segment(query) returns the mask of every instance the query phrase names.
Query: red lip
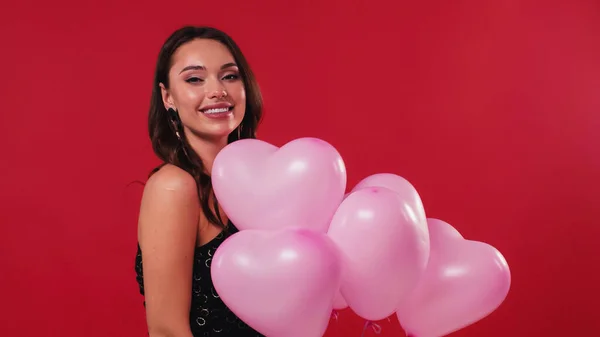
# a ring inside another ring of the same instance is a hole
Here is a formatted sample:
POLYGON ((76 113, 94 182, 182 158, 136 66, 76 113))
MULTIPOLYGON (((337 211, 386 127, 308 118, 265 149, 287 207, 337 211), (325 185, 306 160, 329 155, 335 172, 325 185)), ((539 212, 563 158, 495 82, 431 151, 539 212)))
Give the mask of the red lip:
POLYGON ((227 108, 231 108, 233 105, 227 102, 221 102, 219 103, 211 104, 203 107, 199 110, 204 111, 211 109, 227 108))

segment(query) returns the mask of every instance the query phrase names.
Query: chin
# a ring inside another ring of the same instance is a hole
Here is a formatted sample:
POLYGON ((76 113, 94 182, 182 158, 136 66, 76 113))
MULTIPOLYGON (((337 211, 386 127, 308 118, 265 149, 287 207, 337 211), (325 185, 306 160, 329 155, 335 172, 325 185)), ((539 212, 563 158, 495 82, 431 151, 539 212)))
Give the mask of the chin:
POLYGON ((212 141, 216 142, 220 141, 224 138, 227 139, 231 133, 236 132, 236 128, 240 125, 242 118, 239 117, 240 121, 237 121, 238 118, 232 119, 226 120, 225 119, 219 120, 212 120, 208 123, 202 123, 198 129, 196 129, 196 134, 202 138, 212 141))
POLYGON ((227 139, 232 132, 236 132, 234 128, 225 128, 221 130, 211 130, 210 132, 206 132, 205 135, 208 138, 215 141, 219 141, 223 139, 227 139))

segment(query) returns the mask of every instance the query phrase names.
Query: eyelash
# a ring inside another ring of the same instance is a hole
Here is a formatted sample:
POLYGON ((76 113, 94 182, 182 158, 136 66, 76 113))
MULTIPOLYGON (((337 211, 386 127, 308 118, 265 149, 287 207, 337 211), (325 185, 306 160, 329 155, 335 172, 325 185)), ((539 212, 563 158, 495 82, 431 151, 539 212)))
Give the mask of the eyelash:
MULTIPOLYGON (((234 81, 239 79, 241 75, 237 74, 229 74, 223 77, 224 80, 234 81)), ((191 83, 196 83, 204 81, 200 78, 196 77, 192 77, 188 79, 187 78, 186 82, 191 83)))

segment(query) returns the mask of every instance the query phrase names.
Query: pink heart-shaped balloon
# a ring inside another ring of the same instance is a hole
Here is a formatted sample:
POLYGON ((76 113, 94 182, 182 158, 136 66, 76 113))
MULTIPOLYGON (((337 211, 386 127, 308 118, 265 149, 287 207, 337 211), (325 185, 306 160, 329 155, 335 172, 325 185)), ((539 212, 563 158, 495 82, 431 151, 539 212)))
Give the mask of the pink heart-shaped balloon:
POLYGON ((332 217, 344 196, 347 181, 345 165, 338 151, 327 142, 314 138, 300 138, 290 142, 280 148, 260 140, 246 139, 229 144, 215 158, 212 171, 212 182, 216 197, 227 215, 240 230, 249 229, 276 229, 286 227, 301 227, 326 232, 332 217))
POLYGON ((384 319, 394 313, 399 302, 415 288, 426 267, 429 251, 429 243, 427 231, 420 225, 400 194, 385 187, 371 187, 356 190, 346 197, 339 207, 332 220, 328 233, 329 237, 335 242, 342 254, 344 270, 341 286, 341 295, 350 308, 363 319, 374 321, 384 319))
POLYGON ((334 297, 339 288, 342 268, 338 249, 324 233, 299 228, 267 231, 263 230, 247 230, 238 232, 227 239, 215 252, 211 268, 212 279, 217 292, 226 305, 242 320, 259 332, 267 336, 278 337, 320 337, 325 333, 333 308, 334 297))
POLYGON ((428 219, 431 250, 428 266, 420 282, 409 298, 401 303, 397 311, 398 319, 409 337, 440 337, 461 329, 480 320, 498 308, 507 296, 511 281, 510 270, 502 254, 492 246, 482 242, 465 240, 457 230, 447 223, 436 219, 428 219))
MULTIPOLYGON (((390 173, 378 173, 369 176, 360 181, 353 189, 352 192, 365 188, 374 187, 385 187, 399 194, 401 199, 403 200, 403 207, 407 207, 407 212, 412 216, 416 218, 415 222, 420 226, 426 234, 428 231, 427 220, 423 204, 419 194, 413 185, 406 179, 398 175, 390 173)), ((423 238, 429 240, 428 235, 423 238)))
POLYGON ((342 310, 347 308, 348 306, 347 302, 346 301, 343 297, 340 291, 338 290, 334 298, 333 305, 333 309, 336 310, 342 310))

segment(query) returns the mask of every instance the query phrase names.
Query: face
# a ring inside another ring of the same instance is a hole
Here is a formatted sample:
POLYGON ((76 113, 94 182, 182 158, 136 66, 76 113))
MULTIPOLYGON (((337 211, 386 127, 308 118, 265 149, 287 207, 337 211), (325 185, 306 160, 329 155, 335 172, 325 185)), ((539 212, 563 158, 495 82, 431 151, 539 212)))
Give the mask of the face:
POLYGON ((172 66, 169 73, 170 86, 167 90, 161 85, 165 109, 173 108, 178 112, 187 136, 197 137, 213 141, 219 141, 224 139, 239 126, 245 114, 246 100, 244 85, 238 68, 231 53, 224 45, 217 41, 206 39, 196 39, 179 47, 172 57, 172 66))

